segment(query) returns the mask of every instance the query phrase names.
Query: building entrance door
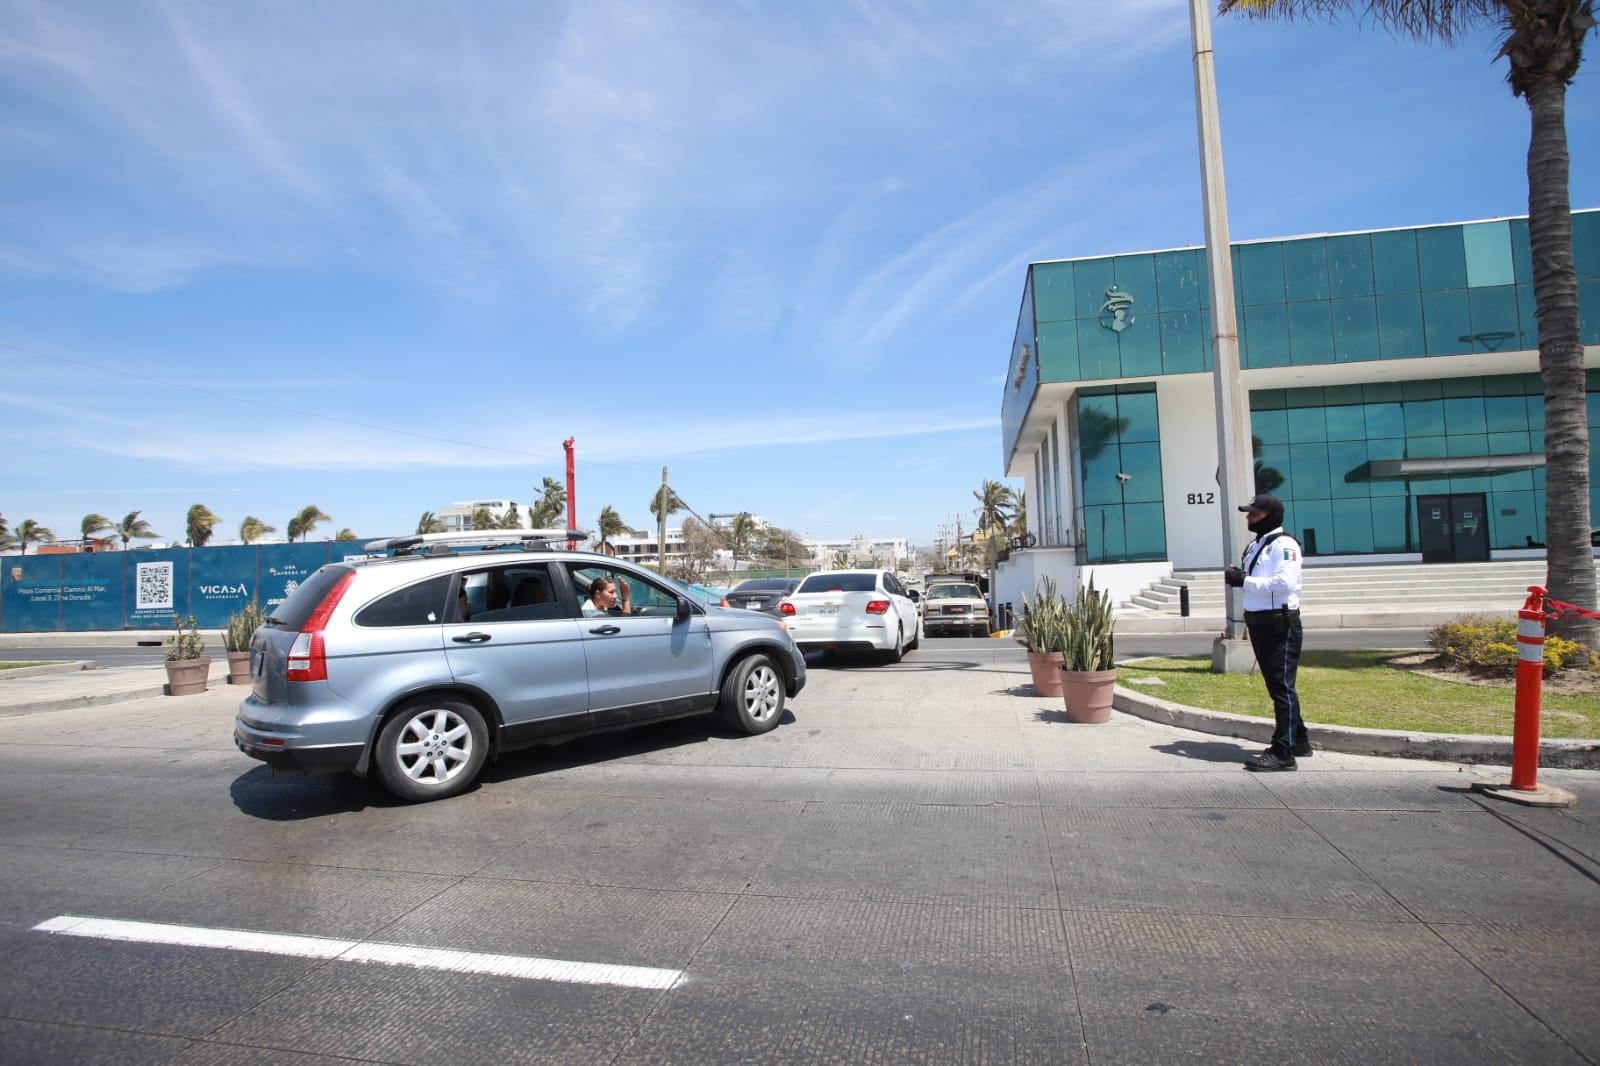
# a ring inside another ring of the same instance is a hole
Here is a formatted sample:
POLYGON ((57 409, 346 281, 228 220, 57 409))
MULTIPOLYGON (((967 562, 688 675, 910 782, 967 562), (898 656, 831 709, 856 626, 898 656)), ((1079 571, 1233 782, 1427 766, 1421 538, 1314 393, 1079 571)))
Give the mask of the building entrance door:
POLYGON ((1490 557, 1489 533, 1487 519, 1486 496, 1480 492, 1418 496, 1417 501, 1419 541, 1424 562, 1487 561, 1490 557))

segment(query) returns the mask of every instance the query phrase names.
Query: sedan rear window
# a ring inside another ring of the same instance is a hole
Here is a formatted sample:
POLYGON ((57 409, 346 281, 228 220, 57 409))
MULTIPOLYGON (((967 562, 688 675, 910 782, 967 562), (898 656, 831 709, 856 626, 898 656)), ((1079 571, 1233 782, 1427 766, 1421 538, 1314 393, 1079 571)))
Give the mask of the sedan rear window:
POLYGON ((935 586, 927 590, 927 599, 956 598, 982 598, 980 592, 975 586, 947 584, 935 586))
POLYGON ((327 564, 311 575, 292 592, 283 603, 271 607, 267 624, 300 631, 334 584, 351 571, 351 567, 327 564))
POLYGON ((797 593, 848 592, 873 591, 876 587, 877 575, 848 573, 840 574, 828 574, 824 573, 808 576, 797 590, 797 593))
POLYGON ((740 593, 764 591, 786 591, 793 585, 789 579, 753 579, 741 583, 732 591, 740 593))

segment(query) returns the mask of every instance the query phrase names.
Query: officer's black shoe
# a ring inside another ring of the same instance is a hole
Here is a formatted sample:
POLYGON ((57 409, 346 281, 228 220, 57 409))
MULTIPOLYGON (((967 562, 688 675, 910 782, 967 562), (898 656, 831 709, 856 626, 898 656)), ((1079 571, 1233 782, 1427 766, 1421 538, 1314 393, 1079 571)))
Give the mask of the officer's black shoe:
POLYGON ((1246 759, 1243 764, 1247 770, 1261 772, 1293 771, 1297 769, 1297 764, 1293 756, 1285 758, 1280 756, 1270 750, 1246 759))
MULTIPOLYGON (((1308 758, 1314 755, 1313 749, 1309 741, 1295 745, 1292 751, 1292 755, 1296 758, 1308 758)), ((1272 749, 1270 746, 1263 750, 1263 754, 1271 753, 1272 749)))

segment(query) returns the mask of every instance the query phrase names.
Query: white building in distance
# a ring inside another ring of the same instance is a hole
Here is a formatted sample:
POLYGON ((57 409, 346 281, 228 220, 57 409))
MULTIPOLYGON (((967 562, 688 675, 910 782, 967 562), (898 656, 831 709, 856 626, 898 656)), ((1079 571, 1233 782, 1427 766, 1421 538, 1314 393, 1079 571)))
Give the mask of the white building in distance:
POLYGON ((459 501, 437 511, 436 516, 444 523, 447 532, 458 532, 472 529, 472 514, 480 509, 489 511, 498 521, 515 511, 523 528, 531 528, 532 507, 506 499, 492 499, 479 501, 459 501))

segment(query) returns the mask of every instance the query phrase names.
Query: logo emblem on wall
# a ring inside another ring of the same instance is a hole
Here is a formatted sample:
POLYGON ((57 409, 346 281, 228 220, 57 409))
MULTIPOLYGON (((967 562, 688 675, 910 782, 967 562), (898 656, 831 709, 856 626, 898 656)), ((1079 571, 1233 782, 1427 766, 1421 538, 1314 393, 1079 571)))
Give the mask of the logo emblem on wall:
POLYGON ((1131 314, 1134 303, 1134 297, 1114 285, 1106 290, 1106 300, 1099 309, 1098 320, 1103 327, 1119 334, 1134 324, 1137 318, 1131 314))

